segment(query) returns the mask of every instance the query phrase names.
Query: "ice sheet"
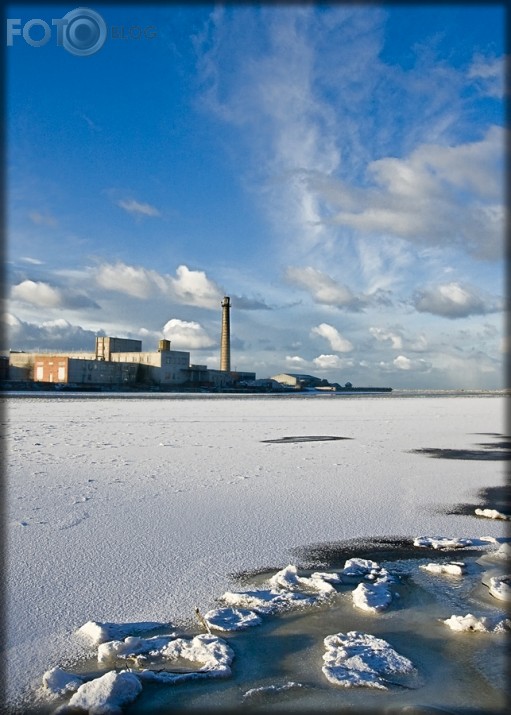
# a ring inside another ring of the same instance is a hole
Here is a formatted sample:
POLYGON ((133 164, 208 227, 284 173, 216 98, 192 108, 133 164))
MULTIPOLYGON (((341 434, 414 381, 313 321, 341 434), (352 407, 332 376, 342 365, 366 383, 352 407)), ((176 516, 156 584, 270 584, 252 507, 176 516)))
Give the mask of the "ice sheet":
MULTIPOLYGON (((410 451, 419 448, 469 449, 482 440, 481 433, 504 433, 504 398, 475 397, 314 399, 175 399, 114 398, 63 396, 10 398, 7 405, 6 515, 7 701, 18 704, 27 688, 39 686, 42 673, 62 663, 63 654, 71 659, 91 652, 92 644, 75 632, 83 623, 178 622, 215 607, 218 595, 238 588, 230 574, 270 566, 280 569, 292 559, 291 550, 297 546, 387 535, 409 537, 419 534, 440 534, 469 539, 481 533, 481 518, 447 513, 449 506, 471 498, 478 506, 477 489, 503 484, 503 462, 433 458, 410 451), (275 444, 263 443, 264 439, 315 434, 344 436, 352 439, 275 444)), ((490 536, 502 537, 507 522, 487 519, 483 527, 490 536)))

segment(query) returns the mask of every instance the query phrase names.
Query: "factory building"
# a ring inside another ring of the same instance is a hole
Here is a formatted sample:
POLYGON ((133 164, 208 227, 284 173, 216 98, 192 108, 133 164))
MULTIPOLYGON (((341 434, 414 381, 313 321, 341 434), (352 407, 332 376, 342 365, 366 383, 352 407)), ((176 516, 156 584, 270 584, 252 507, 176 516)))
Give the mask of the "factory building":
POLYGON ((135 363, 139 366, 138 375, 138 381, 155 385, 181 385, 187 383, 190 378, 190 352, 171 350, 171 344, 169 340, 159 340, 158 352, 142 352, 141 347, 141 341, 132 341, 116 338, 96 338, 96 354, 101 354, 104 347, 100 344, 98 348, 98 341, 110 340, 116 351, 108 351, 110 361, 120 363, 135 363), (139 343, 139 349, 131 350, 128 343, 139 343))
POLYGON ((81 359, 60 355, 34 355, 34 382, 41 382, 65 384, 114 385, 131 385, 135 383, 137 376, 137 365, 133 364, 98 361, 93 359, 81 359))
POLYGON ((285 386, 299 390, 305 388, 315 388, 321 385, 324 381, 319 378, 307 374, 289 373, 280 373, 280 374, 272 376, 271 379, 285 386))
POLYGON ((50 353, 11 351, 1 367, 0 379, 17 382, 30 382, 76 386, 84 385, 95 386, 148 386, 169 389, 178 387, 216 390, 223 389, 234 389, 242 383, 255 381, 256 373, 231 371, 230 338, 230 298, 226 295, 221 302, 222 312, 220 370, 209 370, 206 365, 190 364, 190 352, 171 349, 171 340, 160 339, 157 351, 142 351, 142 341, 124 338, 101 336, 96 337, 94 352, 79 351, 75 352, 50 353))

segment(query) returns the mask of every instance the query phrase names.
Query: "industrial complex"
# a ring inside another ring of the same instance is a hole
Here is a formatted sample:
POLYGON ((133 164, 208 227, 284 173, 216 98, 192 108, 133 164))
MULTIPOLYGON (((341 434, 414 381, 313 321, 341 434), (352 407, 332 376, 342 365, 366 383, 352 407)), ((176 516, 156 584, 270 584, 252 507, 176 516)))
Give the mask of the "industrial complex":
POLYGON ((299 391, 309 389, 331 391, 355 391, 362 390, 390 391, 390 388, 353 388, 349 382, 343 387, 310 375, 287 373, 281 373, 270 378, 257 381, 255 372, 231 371, 230 330, 230 298, 226 295, 221 302, 222 314, 220 349, 220 370, 210 369, 205 365, 190 364, 190 352, 171 349, 171 340, 163 339, 159 340, 157 351, 142 351, 142 341, 116 337, 96 337, 94 352, 38 352, 10 351, 8 355, 0 356, 0 379, 3 389, 27 389, 112 390, 133 389, 169 391, 201 391, 244 392, 299 391))

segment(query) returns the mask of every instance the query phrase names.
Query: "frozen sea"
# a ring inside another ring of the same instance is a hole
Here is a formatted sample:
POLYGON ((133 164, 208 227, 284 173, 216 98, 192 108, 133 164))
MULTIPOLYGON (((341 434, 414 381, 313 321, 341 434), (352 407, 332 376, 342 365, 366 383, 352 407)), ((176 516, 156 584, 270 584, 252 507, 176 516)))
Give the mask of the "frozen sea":
POLYGON ((508 539, 507 521, 477 516, 474 508, 500 508, 505 480, 505 396, 490 394, 433 394, 268 396, 148 394, 31 394, 3 397, 7 459, 4 513, 6 609, 6 698, 10 710, 51 712, 67 699, 46 699, 41 691, 42 675, 56 666, 78 674, 98 668, 95 647, 76 631, 88 621, 115 624, 160 622, 159 635, 178 631, 190 637, 203 631, 194 614, 218 608, 221 594, 260 588, 278 571, 293 563, 305 578, 314 570, 339 572, 350 557, 371 557, 398 576, 394 601, 382 613, 370 613, 354 606, 351 594, 357 582, 338 585, 329 602, 263 618, 263 623, 245 631, 215 634, 229 643, 234 653, 230 677, 168 685, 146 683, 126 713, 161 712, 183 708, 272 710, 336 709, 431 707, 459 713, 463 707, 497 711, 505 706, 504 634, 455 632, 438 620, 467 615, 499 619, 506 603, 492 596, 483 582, 479 558, 489 553, 489 566, 502 572, 502 561, 491 562, 492 552, 508 539), (383 638, 413 662, 418 672, 413 683, 395 684, 386 690, 339 687, 322 673, 325 636, 356 631, 383 638), (424 536, 472 540, 472 548, 443 551, 413 547, 413 538, 424 536), (467 574, 457 578, 419 568, 434 562, 465 561, 467 574))

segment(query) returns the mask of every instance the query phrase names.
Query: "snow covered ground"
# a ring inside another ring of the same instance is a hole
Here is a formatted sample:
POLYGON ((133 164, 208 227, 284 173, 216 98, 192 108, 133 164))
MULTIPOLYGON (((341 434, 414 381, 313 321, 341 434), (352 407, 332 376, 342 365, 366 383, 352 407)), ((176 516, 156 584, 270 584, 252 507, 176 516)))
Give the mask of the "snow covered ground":
POLYGON ((87 644, 75 631, 88 621, 119 623, 146 621, 179 624, 194 622, 197 606, 203 614, 219 605, 215 599, 227 591, 240 590, 233 574, 246 570, 270 568, 277 570, 297 561, 292 549, 320 543, 382 536, 471 538, 483 536, 505 537, 506 521, 445 512, 462 501, 481 508, 476 491, 504 484, 504 460, 440 459, 411 451, 425 448, 469 450, 496 440, 505 430, 504 398, 492 396, 440 397, 348 397, 130 396, 31 396, 6 398, 7 482, 5 512, 7 547, 7 688, 9 703, 20 703, 30 688, 39 686, 44 672, 84 653, 87 644), (293 436, 336 436, 350 439, 267 442, 293 436))

